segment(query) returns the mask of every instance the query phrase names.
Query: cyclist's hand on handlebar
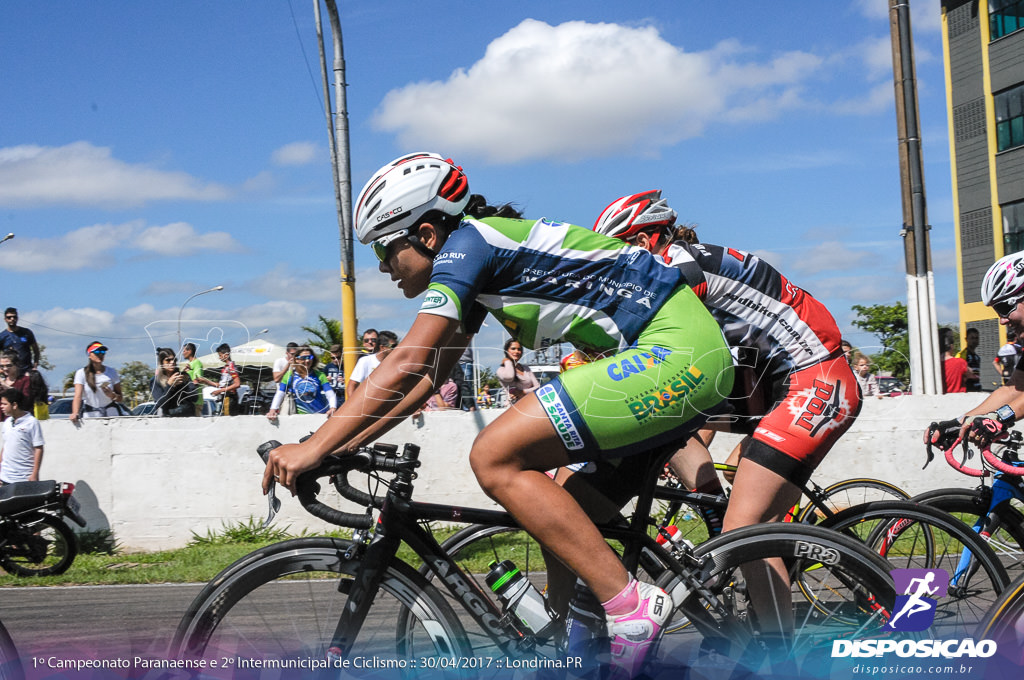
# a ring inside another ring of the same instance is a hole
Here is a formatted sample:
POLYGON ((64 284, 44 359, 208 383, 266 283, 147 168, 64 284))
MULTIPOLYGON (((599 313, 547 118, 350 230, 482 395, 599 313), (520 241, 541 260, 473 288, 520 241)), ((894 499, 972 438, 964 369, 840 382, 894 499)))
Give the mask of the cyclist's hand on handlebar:
POLYGON ((1009 428, 1004 423, 1000 422, 996 414, 992 413, 970 419, 968 435, 970 441, 980 444, 988 444, 1005 436, 1009 428))
POLYGON ((295 485, 298 477, 301 473, 314 468, 319 464, 322 458, 315 450, 313 446, 304 443, 283 445, 272 450, 269 454, 262 483, 263 493, 266 494, 270 488, 271 482, 275 480, 294 494, 296 493, 295 485))
POLYGON ((925 433, 924 442, 926 444, 934 445, 943 450, 946 450, 962 437, 962 431, 969 427, 969 423, 962 423, 957 419, 931 423, 925 433))

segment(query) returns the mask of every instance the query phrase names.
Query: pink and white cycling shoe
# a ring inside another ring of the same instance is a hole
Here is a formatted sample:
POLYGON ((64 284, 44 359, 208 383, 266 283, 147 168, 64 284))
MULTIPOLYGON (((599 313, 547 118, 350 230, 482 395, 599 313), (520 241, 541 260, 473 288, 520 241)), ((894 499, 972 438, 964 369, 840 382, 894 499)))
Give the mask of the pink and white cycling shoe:
POLYGON ((640 672, 649 653, 656 645, 659 640, 662 629, 670 617, 673 609, 671 599, 665 591, 651 584, 640 582, 637 588, 640 601, 636 609, 630 613, 606 617, 607 632, 610 638, 611 662, 609 680, 623 680, 636 677, 640 672))

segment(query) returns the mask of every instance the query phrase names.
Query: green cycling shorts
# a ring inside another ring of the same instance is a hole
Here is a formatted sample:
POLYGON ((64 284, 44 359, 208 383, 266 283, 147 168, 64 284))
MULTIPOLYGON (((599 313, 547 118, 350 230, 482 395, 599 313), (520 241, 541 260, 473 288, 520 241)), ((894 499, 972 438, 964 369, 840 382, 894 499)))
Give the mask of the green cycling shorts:
POLYGON ((634 346, 616 355, 569 370, 534 392, 574 461, 615 458, 642 452, 675 440, 682 442, 696 431, 709 416, 719 412, 719 406, 731 392, 733 380, 733 360, 718 324, 690 288, 683 286, 675 291, 642 331, 634 346))

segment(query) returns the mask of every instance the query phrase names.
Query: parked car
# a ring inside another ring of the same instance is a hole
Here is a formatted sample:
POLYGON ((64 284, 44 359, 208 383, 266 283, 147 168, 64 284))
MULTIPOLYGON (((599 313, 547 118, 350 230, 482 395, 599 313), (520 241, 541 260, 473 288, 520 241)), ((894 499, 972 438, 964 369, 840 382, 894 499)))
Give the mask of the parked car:
MULTIPOLYGON (((50 419, 69 419, 73 404, 73 398, 68 397, 58 399, 49 405, 50 419)), ((114 403, 120 416, 127 416, 134 415, 128 407, 121 403, 114 403)))
POLYGON ((899 396, 909 392, 909 386, 902 380, 893 376, 878 376, 877 380, 879 389, 879 394, 889 396, 899 396))

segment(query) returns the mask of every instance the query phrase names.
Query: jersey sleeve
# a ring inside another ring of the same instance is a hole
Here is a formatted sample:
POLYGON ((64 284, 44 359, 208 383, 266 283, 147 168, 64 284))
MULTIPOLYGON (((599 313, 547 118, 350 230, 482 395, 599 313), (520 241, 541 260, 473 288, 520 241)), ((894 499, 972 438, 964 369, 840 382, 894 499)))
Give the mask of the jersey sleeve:
POLYGON ((419 311, 459 321, 465 332, 474 333, 478 331, 487 313, 486 309, 476 301, 485 285, 494 278, 495 266, 493 249, 473 226, 464 226, 453 233, 434 260, 432 276, 419 311))

